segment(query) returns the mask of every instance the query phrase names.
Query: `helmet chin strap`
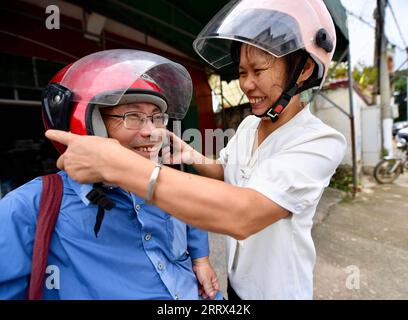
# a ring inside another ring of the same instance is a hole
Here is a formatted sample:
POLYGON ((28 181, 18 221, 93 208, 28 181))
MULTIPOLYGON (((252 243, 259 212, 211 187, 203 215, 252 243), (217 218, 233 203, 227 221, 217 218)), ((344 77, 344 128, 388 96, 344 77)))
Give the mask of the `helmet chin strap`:
POLYGON ((279 116, 291 101, 292 97, 307 89, 302 86, 300 88, 297 84, 297 81, 305 65, 309 55, 305 52, 302 56, 300 61, 297 66, 289 83, 286 88, 281 95, 277 100, 266 112, 261 115, 255 115, 258 117, 262 118, 266 117, 270 118, 273 123, 279 120, 279 116))

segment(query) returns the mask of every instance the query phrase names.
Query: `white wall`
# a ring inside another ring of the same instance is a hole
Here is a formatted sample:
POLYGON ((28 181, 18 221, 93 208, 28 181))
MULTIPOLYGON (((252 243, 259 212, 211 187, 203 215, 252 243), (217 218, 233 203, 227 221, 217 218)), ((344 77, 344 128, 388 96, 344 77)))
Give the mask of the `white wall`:
POLYGON ((378 163, 380 159, 381 149, 381 111, 379 106, 370 106, 362 109, 362 118, 363 154, 363 160, 364 166, 369 166, 374 167, 378 163))
MULTIPOLYGON (((351 132, 351 123, 349 117, 342 112, 325 99, 318 95, 317 95, 311 108, 312 112, 324 122, 337 130, 343 134, 347 141, 347 151, 343 160, 342 164, 352 165, 352 155, 351 132)), ((362 163, 362 138, 361 115, 361 111, 362 107, 365 107, 365 102, 359 97, 357 93, 353 92, 354 106, 355 130, 355 141, 356 151, 357 171, 359 175, 361 173, 362 163)), ((335 88, 337 89, 324 90, 323 92, 327 97, 338 105, 343 110, 348 113, 350 113, 348 88, 335 88)))

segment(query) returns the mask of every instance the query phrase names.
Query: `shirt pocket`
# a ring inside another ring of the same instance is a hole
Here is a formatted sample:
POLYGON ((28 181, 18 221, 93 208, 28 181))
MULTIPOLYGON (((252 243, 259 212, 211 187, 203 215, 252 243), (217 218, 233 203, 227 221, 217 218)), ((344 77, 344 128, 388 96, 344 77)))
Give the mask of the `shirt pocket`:
POLYGON ((146 215, 149 219, 161 221, 170 219, 172 216, 168 214, 164 211, 157 207, 152 205, 148 205, 144 204, 145 205, 137 205, 135 209, 136 213, 142 213, 146 215))
MULTIPOLYGON (((79 198, 74 201, 70 202, 68 206, 64 201, 61 206, 57 221, 55 227, 55 233, 64 238, 70 239, 73 241, 76 239, 82 239, 95 237, 93 229, 96 221, 97 210, 98 210, 97 206, 91 205, 87 206, 83 205, 82 201, 79 198)), ((103 228, 103 222, 102 225, 103 228)))
POLYGON ((187 251, 187 228, 186 224, 173 217, 166 220, 166 226, 168 242, 172 260, 175 261, 182 259, 185 255, 187 251))

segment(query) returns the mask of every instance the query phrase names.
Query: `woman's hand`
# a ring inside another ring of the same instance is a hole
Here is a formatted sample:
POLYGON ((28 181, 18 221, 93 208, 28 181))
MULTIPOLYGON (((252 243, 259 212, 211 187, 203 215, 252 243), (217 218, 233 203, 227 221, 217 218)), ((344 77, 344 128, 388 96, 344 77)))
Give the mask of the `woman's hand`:
POLYGON ((199 295, 204 299, 211 298, 209 299, 214 299, 219 289, 219 285, 216 273, 210 263, 208 257, 202 257, 204 258, 193 259, 193 270, 196 275, 199 285, 199 295))
POLYGON ((180 163, 189 164, 198 163, 203 156, 201 155, 184 141, 178 137, 173 133, 167 130, 167 142, 164 143, 162 151, 163 162, 166 164, 182 164, 180 163))

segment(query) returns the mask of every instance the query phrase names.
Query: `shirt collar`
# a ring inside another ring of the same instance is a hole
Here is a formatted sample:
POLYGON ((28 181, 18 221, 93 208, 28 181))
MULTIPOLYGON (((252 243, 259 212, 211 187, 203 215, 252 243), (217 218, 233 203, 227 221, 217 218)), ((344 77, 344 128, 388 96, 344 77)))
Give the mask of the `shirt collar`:
MULTIPOLYGON (((279 132, 289 130, 294 127, 298 128, 309 120, 312 114, 311 113, 309 106, 309 104, 307 104, 307 105, 303 107, 301 111, 300 111, 288 121, 284 124, 276 129, 270 134, 276 134, 276 132, 279 132)), ((259 120, 258 125, 261 120, 262 119, 258 118, 259 120)))
MULTIPOLYGON (((90 204, 90 200, 86 197, 93 188, 93 184, 85 184, 79 183, 76 181, 72 179, 64 172, 65 175, 68 182, 70 186, 77 195, 86 206, 90 204)), ((121 189, 117 186, 113 186, 103 185, 104 188, 111 189, 121 189)))
POLYGON ((86 206, 90 204, 90 202, 86 197, 87 194, 92 190, 93 186, 93 184, 82 184, 72 179, 67 175, 67 180, 70 186, 73 190, 78 196, 81 200, 86 206))
MULTIPOLYGON (((67 172, 63 172, 70 186, 73 190, 78 196, 85 205, 87 206, 91 203, 90 202, 86 196, 93 188, 93 184, 82 184, 70 178, 66 173, 67 172)), ((137 205, 140 205, 145 203, 144 199, 141 198, 135 195, 128 192, 117 186, 113 185, 112 186, 108 185, 103 185, 104 188, 111 189, 120 190, 120 191, 125 193, 134 199, 134 203, 137 205)))
POLYGON ((276 130, 279 130, 280 128, 284 128, 297 127, 307 122, 310 117, 311 113, 309 108, 309 104, 305 106, 287 122, 283 125, 276 130))

